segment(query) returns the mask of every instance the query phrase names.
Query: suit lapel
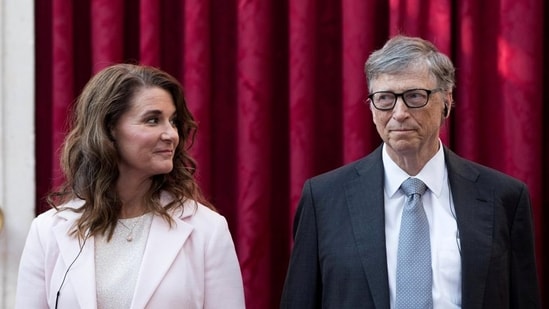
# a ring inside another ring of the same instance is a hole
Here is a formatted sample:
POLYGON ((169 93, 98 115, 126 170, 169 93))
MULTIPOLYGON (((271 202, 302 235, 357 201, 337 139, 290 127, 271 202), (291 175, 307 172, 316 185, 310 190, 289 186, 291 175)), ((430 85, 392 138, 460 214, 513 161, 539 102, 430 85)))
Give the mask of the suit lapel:
POLYGON ((82 249, 79 241, 75 238, 68 235, 69 231, 72 227, 76 218, 80 215, 69 211, 59 212, 59 216, 66 218, 67 220, 60 223, 53 227, 53 231, 58 244, 61 257, 66 267, 63 274, 67 276, 59 293, 63 294, 63 290, 66 289, 67 285, 71 285, 81 308, 96 308, 96 302, 94 244, 94 237, 88 238, 83 245, 82 249))
POLYGON ((381 146, 377 150, 357 164, 357 177, 346 184, 345 189, 346 197, 357 247, 369 286, 376 308, 389 308, 389 291, 386 256, 385 224, 384 220, 383 169, 381 158, 381 146))
MULTIPOLYGON (((192 226, 183 221, 178 217, 172 217, 175 221, 171 228, 166 221, 159 216, 154 216, 152 221, 145 252, 142 262, 135 289, 133 302, 131 308, 145 308, 150 299, 173 263, 192 231, 192 226)), ((185 217, 190 215, 187 207, 185 217)))
POLYGON ((461 245, 462 271, 462 307, 467 308, 481 308, 488 272, 493 234, 493 221, 494 213, 493 188, 478 185, 479 172, 469 163, 459 157, 449 150, 445 149, 446 158, 450 184, 455 208, 461 245))

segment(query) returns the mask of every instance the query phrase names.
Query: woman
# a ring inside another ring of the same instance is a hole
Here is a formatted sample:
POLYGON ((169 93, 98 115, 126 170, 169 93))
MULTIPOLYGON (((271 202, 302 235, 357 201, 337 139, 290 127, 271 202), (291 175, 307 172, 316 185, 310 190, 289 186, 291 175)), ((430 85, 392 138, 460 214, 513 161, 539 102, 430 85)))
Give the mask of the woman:
POLYGON ((171 76, 155 68, 126 64, 119 64, 104 69, 91 79, 77 101, 72 128, 64 143, 61 160, 66 181, 62 187, 48 196, 48 201, 54 208, 36 217, 32 223, 20 264, 15 308, 244 308, 244 295, 241 275, 233 242, 225 219, 204 199, 194 178, 195 162, 188 153, 197 126, 185 102, 180 84, 171 76))

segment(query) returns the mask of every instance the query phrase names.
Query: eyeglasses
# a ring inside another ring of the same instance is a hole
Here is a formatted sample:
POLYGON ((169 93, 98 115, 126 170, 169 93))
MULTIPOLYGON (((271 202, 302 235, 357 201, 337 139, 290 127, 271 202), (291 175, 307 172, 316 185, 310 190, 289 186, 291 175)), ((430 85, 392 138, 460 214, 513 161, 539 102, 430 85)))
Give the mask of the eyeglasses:
POLYGON ((428 103, 430 95, 437 92, 443 90, 440 88, 436 88, 431 90, 425 89, 412 89, 405 91, 401 93, 396 93, 389 91, 381 91, 375 92, 369 95, 368 98, 373 104, 376 109, 384 111, 392 110, 396 104, 398 97, 402 97, 404 104, 409 108, 419 108, 423 107, 428 103))

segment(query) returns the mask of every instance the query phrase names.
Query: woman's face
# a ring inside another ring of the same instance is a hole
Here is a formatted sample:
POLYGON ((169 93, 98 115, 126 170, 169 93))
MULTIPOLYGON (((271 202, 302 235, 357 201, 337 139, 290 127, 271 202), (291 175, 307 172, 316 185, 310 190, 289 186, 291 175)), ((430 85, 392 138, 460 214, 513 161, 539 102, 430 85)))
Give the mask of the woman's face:
POLYGON ((119 155, 119 170, 121 178, 145 179, 155 175, 166 174, 172 170, 174 154, 179 141, 176 119, 176 108, 170 93, 160 87, 144 87, 137 91, 130 102, 130 109, 123 114, 111 132, 119 155))

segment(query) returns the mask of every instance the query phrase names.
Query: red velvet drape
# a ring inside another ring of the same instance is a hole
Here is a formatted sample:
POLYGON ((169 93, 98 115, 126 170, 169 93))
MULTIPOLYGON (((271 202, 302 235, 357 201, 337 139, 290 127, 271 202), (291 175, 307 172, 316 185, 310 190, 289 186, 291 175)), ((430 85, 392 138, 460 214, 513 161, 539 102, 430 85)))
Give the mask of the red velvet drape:
POLYGON ((543 120, 549 117, 548 96, 543 87, 549 85, 549 64, 543 56, 549 52, 547 39, 549 11, 542 0, 388 0, 367 1, 361 0, 214 0, 210 1, 194 0, 42 0, 36 2, 36 103, 37 213, 45 209, 42 198, 49 188, 60 181, 57 153, 66 128, 66 117, 75 97, 92 74, 109 64, 130 61, 157 66, 178 77, 185 87, 188 101, 201 126, 194 152, 199 164, 199 179, 205 191, 229 222, 241 261, 248 308, 277 308, 291 245, 290 226, 304 179, 364 156, 380 143, 371 121, 371 114, 364 102, 366 91, 363 64, 370 52, 380 47, 389 36, 398 33, 421 36, 432 41, 453 58, 457 68, 456 105, 443 133, 443 141, 461 155, 514 176, 528 183, 533 200, 540 278, 547 282, 547 242, 542 225, 549 217, 543 210, 549 203, 542 191, 548 189, 549 167, 547 163, 549 127, 543 120))

